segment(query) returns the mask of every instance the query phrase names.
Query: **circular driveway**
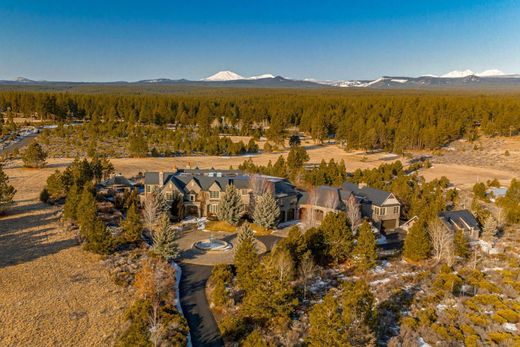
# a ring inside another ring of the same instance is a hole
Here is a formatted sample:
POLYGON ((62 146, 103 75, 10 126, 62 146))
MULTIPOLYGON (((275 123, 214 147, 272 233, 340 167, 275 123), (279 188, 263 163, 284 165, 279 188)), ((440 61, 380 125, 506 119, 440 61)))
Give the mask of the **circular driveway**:
MULTIPOLYGON (((182 262, 200 265, 213 265, 223 263, 231 264, 233 261, 234 254, 237 244, 237 233, 219 232, 209 232, 197 230, 182 231, 177 242, 181 251, 180 257, 182 262), (217 239, 221 239, 231 243, 233 247, 229 250, 225 251, 215 251, 205 252, 194 248, 193 245, 196 241, 207 239, 212 236, 217 239)), ((267 250, 266 245, 257 238, 256 243, 257 249, 259 254, 264 254, 267 250)))

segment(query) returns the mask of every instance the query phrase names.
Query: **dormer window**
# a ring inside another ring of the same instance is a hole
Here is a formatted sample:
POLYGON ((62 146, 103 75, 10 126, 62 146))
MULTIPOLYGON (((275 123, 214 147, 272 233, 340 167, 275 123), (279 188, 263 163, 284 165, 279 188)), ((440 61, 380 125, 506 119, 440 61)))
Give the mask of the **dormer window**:
POLYGON ((221 192, 217 191, 210 191, 210 198, 213 199, 218 199, 220 195, 218 194, 221 192))

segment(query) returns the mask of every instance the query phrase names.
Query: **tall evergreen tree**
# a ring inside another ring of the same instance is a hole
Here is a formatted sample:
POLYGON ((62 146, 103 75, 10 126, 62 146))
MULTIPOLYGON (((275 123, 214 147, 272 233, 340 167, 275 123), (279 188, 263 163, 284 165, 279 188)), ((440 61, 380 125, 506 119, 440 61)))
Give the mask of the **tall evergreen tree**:
POLYGON ((404 245, 403 253, 404 257, 414 261, 417 261, 427 259, 430 255, 431 248, 431 244, 426 227, 419 219, 414 224, 409 230, 405 238, 404 245))
POLYGON ((245 290, 249 290, 253 284, 252 281, 252 274, 259 264, 259 258, 256 246, 256 240, 254 236, 253 231, 249 224, 246 221, 238 230, 238 242, 235 250, 234 259, 234 263, 236 267, 237 281, 239 287, 245 290))
POLYGON ((158 228, 153 234, 153 252, 161 256, 166 260, 169 261, 174 259, 178 256, 180 251, 177 243, 176 242, 177 235, 176 230, 171 226, 168 215, 164 213, 161 217, 158 228))
POLYGON ((63 211, 64 218, 70 221, 77 221, 77 209, 79 202, 81 198, 81 193, 75 183, 70 189, 67 194, 63 211))
POLYGON ((5 172, 4 172, 0 163, 0 215, 4 211, 7 206, 12 203, 16 190, 13 186, 9 184, 9 178, 5 172))
POLYGON ((376 240, 370 224, 365 220, 358 229, 359 233, 357 243, 353 251, 353 259, 356 266, 356 270, 360 273, 364 273, 376 265, 377 255, 377 249, 376 240))
POLYGON ((124 235, 125 241, 133 243, 141 240, 141 235, 143 227, 141 222, 140 217, 137 211, 136 204, 132 203, 127 211, 126 218, 122 224, 124 235))
POLYGON ((326 214, 319 228, 323 233, 328 250, 328 254, 331 260, 332 261, 337 264, 343 262, 349 257, 353 247, 353 234, 348 221, 347 215, 343 212, 330 212, 326 214))
POLYGON ((226 188, 224 196, 220 200, 217 211, 217 217, 221 220, 225 221, 233 225, 237 225, 244 213, 244 208, 241 197, 238 191, 233 184, 229 184, 226 188))
POLYGON ((266 229, 271 229, 275 227, 277 223, 278 218, 280 214, 280 210, 276 201, 270 192, 267 192, 257 197, 253 214, 253 218, 256 224, 261 226, 266 229))

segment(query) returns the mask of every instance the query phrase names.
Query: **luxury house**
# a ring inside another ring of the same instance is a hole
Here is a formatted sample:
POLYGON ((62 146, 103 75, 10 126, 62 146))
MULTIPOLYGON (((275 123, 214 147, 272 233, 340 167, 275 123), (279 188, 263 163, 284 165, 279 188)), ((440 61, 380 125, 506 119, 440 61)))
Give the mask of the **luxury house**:
POLYGON ((475 217, 470 211, 466 210, 456 210, 452 211, 444 211, 439 214, 439 218, 441 221, 450 231, 455 232, 459 230, 462 230, 466 237, 473 241, 479 239, 481 233, 481 229, 479 223, 475 217))
POLYGON ((400 212, 401 204, 392 193, 369 187, 346 182, 341 187, 319 186, 308 192, 304 193, 300 202, 300 218, 304 221, 310 221, 311 224, 319 224, 323 218, 328 212, 335 211, 347 211, 349 199, 354 198, 356 202, 360 207, 362 217, 368 218, 375 226, 388 232, 392 231, 399 227, 400 219, 400 212))
POLYGON ((281 178, 259 175, 246 175, 237 170, 189 169, 179 169, 172 172, 146 172, 144 182, 145 196, 152 193, 159 188, 168 200, 172 200, 175 194, 180 194, 183 198, 187 215, 211 217, 216 215, 220 199, 224 196, 227 186, 231 184, 240 192, 243 204, 247 207, 251 207, 254 202, 255 196, 269 190, 277 201, 280 209, 280 223, 297 219, 297 206, 300 194, 290 182, 281 178))

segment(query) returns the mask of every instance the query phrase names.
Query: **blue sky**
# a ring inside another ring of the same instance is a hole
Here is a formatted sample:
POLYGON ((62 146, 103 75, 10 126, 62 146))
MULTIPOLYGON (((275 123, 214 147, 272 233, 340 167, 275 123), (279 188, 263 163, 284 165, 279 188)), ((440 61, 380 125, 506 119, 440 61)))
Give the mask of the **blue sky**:
POLYGON ((0 0, 0 79, 11 79, 20 76, 36 79, 80 81, 96 81, 135 80, 161 77, 199 79, 221 70, 231 70, 246 76, 264 73, 271 73, 296 78, 339 79, 370 79, 385 75, 403 75, 440 74, 457 69, 471 69, 475 71, 497 68, 510 73, 520 73, 520 1, 417 0, 413 1, 333 1, 251 0, 231 1, 177 0, 163 1, 107 1, 0 0))

